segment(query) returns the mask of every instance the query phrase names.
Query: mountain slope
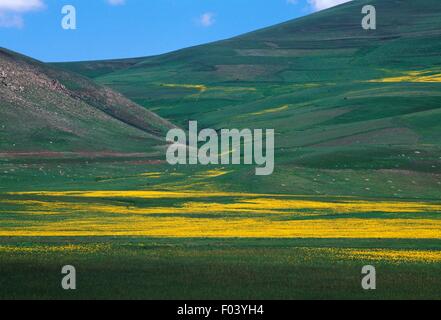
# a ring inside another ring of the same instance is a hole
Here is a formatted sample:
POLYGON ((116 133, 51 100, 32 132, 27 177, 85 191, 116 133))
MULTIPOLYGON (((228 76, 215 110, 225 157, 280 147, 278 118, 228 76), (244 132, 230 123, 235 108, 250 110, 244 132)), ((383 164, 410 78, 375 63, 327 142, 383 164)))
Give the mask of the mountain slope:
POLYGON ((68 69, 76 73, 81 74, 90 78, 96 78, 110 73, 128 68, 142 62, 146 58, 133 58, 129 59, 118 59, 114 60, 94 61, 78 62, 56 63, 53 64, 61 68, 68 69))
POLYGON ((84 77, 56 68, 45 65, 39 62, 4 49, 0 49, 0 151, 13 153, 46 152, 97 152, 101 151, 112 152, 148 152, 151 146, 163 144, 164 130, 173 127, 170 123, 125 98, 121 95, 105 87, 96 84, 84 77))
MULTIPOLYGON (((134 61, 126 68, 119 60, 112 68, 101 63, 87 63, 88 72, 96 66, 97 81, 123 93, 133 100, 177 124, 185 125, 189 118, 196 119, 204 126, 217 128, 228 127, 254 127, 275 128, 277 133, 278 157, 296 165, 332 168, 398 168, 429 171, 438 170, 441 135, 441 109, 439 104, 441 87, 441 3, 437 0, 421 0, 369 1, 364 0, 352 2, 299 19, 232 39, 182 50, 168 54, 134 61), (374 4, 377 10, 377 30, 364 31, 361 26, 361 7, 366 4, 374 4)), ((81 65, 75 63, 74 68, 79 70, 81 65)))

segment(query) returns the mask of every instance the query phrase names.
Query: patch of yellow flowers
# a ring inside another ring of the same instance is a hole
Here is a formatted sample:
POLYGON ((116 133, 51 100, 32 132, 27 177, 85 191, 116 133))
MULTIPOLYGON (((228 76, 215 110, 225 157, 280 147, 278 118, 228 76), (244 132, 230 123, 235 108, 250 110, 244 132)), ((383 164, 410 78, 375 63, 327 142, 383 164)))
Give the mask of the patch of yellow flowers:
POLYGON ((169 237, 288 238, 396 238, 419 239, 441 239, 441 219, 434 218, 434 213, 441 213, 441 204, 424 202, 386 201, 364 201, 348 198, 329 200, 307 200, 287 195, 252 194, 228 192, 164 191, 85 191, 12 193, 14 197, 20 196, 22 200, 12 199, 0 201, 21 209, 14 209, 16 214, 27 215, 26 220, 9 219, 7 214, 0 221, 0 236, 132 236, 169 237), (421 213, 433 213, 427 218, 406 217, 407 213, 421 213), (155 205, 157 199, 169 199, 169 204, 160 206, 155 205), (143 201, 141 206, 125 200, 134 200, 143 201), (369 215, 373 213, 387 213, 387 216, 369 215), (360 218, 353 214, 363 214, 360 218))

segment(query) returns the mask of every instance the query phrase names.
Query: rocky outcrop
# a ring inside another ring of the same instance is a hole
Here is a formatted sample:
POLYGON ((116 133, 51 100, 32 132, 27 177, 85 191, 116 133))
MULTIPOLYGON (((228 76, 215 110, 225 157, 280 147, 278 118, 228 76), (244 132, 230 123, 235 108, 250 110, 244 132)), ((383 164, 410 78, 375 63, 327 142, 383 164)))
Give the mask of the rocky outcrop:
POLYGON ((14 83, 14 82, 8 75, 4 70, 0 70, 0 86, 5 87, 13 91, 17 91, 22 92, 24 91, 24 87, 20 85, 14 83))

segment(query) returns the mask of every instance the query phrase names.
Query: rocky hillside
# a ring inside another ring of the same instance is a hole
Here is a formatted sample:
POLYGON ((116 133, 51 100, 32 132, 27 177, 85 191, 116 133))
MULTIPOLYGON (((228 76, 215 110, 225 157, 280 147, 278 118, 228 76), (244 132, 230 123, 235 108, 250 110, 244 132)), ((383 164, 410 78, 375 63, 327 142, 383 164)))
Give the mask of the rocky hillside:
POLYGON ((106 87, 98 85, 84 77, 71 72, 48 66, 39 62, 4 49, 0 49, 0 151, 5 153, 50 152, 148 152, 151 146, 162 144, 167 129, 171 128, 172 124, 106 87))

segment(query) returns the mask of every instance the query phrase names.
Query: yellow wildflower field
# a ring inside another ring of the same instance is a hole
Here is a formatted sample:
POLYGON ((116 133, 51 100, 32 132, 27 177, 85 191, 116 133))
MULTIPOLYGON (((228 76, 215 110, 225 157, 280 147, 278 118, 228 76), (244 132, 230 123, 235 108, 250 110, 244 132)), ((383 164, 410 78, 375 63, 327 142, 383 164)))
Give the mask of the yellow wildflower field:
POLYGON ((404 75, 395 77, 389 77, 381 79, 370 80, 369 82, 390 83, 404 82, 425 83, 437 83, 441 82, 441 73, 436 73, 432 71, 408 71, 404 75))
POLYGON ((437 219, 434 215, 441 212, 441 204, 428 202, 361 200, 349 198, 327 199, 309 199, 286 195, 221 192, 203 192, 146 191, 89 191, 9 193, 18 198, 0 201, 5 205, 15 206, 14 213, 25 218, 17 224, 13 218, 7 219, 7 214, 3 218, 0 236, 123 236, 229 238, 375 238, 441 239, 441 219, 437 219), (415 218, 413 214, 419 214, 423 217, 415 218), (158 205, 157 200, 161 200, 162 205, 158 205))

